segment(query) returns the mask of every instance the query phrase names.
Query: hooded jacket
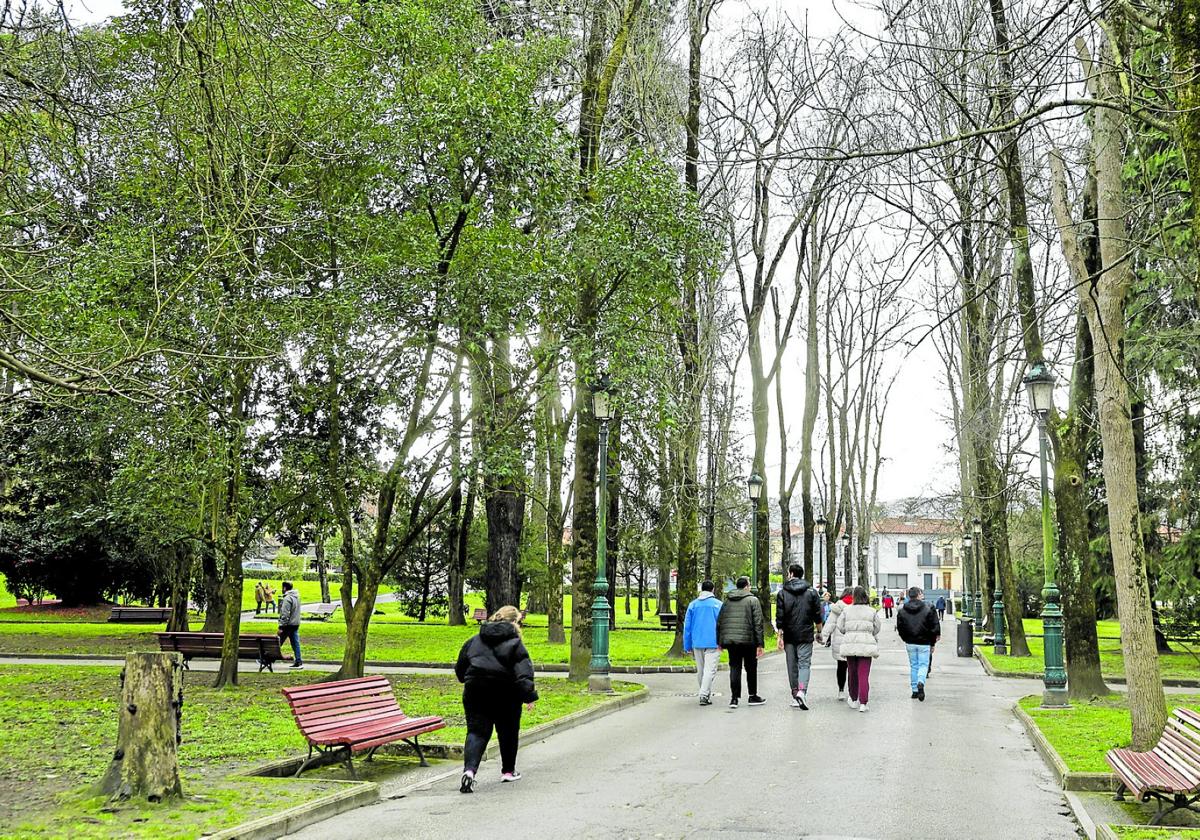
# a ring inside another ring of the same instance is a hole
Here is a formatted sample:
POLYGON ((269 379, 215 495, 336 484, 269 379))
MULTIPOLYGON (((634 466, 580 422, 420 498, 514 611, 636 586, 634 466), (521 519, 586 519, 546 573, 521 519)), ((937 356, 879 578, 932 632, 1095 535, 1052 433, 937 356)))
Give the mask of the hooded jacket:
POLYGON ((808 581, 797 578, 789 578, 783 585, 777 594, 776 605, 776 625, 783 636, 785 644, 797 644, 812 643, 814 639, 814 625, 822 623, 822 611, 819 597, 808 581))
POLYGON ((278 625, 282 627, 299 626, 301 622, 301 616, 300 612, 301 606, 298 591, 293 588, 284 593, 279 605, 278 618, 278 625))
POLYGON ((507 621, 484 622, 478 634, 467 640, 461 648, 455 667, 456 677, 462 683, 487 685, 501 691, 511 691, 518 702, 525 703, 535 702, 539 697, 534 685, 534 669, 528 652, 515 625, 507 621))
POLYGON ((712 592, 702 591, 696 599, 689 605, 685 615, 683 638, 683 649, 686 654, 694 649, 718 648, 717 629, 718 617, 721 610, 721 603, 712 592))
POLYGON ((840 645, 840 652, 843 657, 866 657, 875 658, 879 656, 878 637, 882 624, 879 612, 872 606, 865 604, 851 604, 843 609, 837 620, 838 632, 844 635, 840 645))
POLYGON ((838 628, 838 618, 847 606, 842 600, 837 600, 831 605, 827 619, 823 626, 821 639, 823 643, 829 643, 834 659, 845 661, 845 656, 841 650, 841 645, 844 635, 838 628))
POLYGON ((758 599, 749 588, 735 590, 728 595, 719 612, 717 631, 719 645, 723 647, 738 644, 763 647, 764 626, 762 609, 758 599))
POLYGON ((936 611, 924 601, 920 599, 908 599, 896 613, 897 630, 904 643, 919 645, 933 645, 940 636, 940 624, 936 611))

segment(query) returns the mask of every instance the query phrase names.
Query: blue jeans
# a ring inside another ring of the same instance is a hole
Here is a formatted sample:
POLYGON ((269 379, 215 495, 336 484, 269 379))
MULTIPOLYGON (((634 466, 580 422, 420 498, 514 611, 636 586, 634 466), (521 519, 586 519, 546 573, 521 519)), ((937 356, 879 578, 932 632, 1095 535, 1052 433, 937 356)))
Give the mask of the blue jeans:
POLYGON ((299 625, 288 625, 280 628, 280 632, 283 637, 289 639, 294 655, 294 663, 298 665, 302 663, 302 658, 299 637, 299 625))
POLYGON ((905 644, 910 664, 910 679, 911 691, 916 692, 918 684, 926 682, 930 661, 931 647, 927 645, 905 644))

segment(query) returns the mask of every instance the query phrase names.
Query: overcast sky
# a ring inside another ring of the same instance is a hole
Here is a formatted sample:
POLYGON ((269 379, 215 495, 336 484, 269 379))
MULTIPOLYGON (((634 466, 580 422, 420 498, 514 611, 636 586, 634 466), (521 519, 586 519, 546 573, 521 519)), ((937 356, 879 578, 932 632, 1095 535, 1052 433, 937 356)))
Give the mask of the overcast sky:
MULTIPOLYGON (((955 455, 948 448, 951 436, 948 397, 939 374, 940 365, 930 342, 891 360, 900 370, 891 395, 882 446, 884 460, 879 482, 879 500, 891 501, 905 497, 947 492, 957 484, 955 455)), ((717 44, 721 34, 731 32, 748 11, 778 12, 782 9, 796 21, 804 20, 814 35, 829 34, 842 25, 843 16, 868 32, 874 28, 872 13, 861 4, 828 0, 793 0, 785 4, 764 0, 725 0, 713 22, 717 44)), ((798 344, 794 341, 784 374, 790 426, 798 429, 802 408, 803 380, 802 363, 796 352, 798 344)), ((98 22, 123 11, 121 0, 68 0, 65 4, 70 16, 82 23, 98 22)), ((778 444, 774 443, 768 448, 768 489, 774 495, 778 463, 778 444)), ((743 397, 748 401, 750 376, 743 370, 743 397)), ((742 451, 751 451, 748 440, 742 451)))

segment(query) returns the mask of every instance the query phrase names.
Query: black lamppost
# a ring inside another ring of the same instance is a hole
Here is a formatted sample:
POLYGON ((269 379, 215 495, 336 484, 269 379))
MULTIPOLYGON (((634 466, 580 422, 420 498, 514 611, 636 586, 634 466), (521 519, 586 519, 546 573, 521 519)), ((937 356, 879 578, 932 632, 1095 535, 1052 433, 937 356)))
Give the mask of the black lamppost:
POLYGON ((983 585, 984 581, 982 558, 983 553, 982 530, 980 517, 975 517, 972 522, 974 533, 973 541, 975 566, 975 607, 976 627, 981 633, 985 622, 984 617, 983 585))
MULTIPOLYGON (((824 579, 826 576, 825 561, 825 538, 827 521, 823 514, 818 514, 815 521, 819 560, 818 563, 818 573, 813 577, 824 579)), ((826 582, 826 588, 832 588, 834 582, 830 580, 826 582)))
POLYGON ((839 539, 842 550, 843 587, 850 586, 850 573, 849 564, 850 558, 849 554, 850 538, 848 534, 843 532, 839 539))
POLYGON ((752 473, 747 481, 747 489, 752 509, 752 572, 751 576, 752 580, 758 581, 757 530, 757 513, 764 483, 763 478, 756 473, 752 473))
POLYGON ((964 602, 962 613, 965 616, 974 616, 974 611, 972 588, 972 579, 974 570, 971 552, 973 540, 972 535, 968 533, 962 537, 963 565, 964 584, 963 588, 964 602))
POLYGON ((599 451, 598 455, 599 487, 599 502, 597 514, 596 574, 593 586, 592 623, 592 655, 590 664, 589 691, 595 693, 612 693, 610 672, 609 639, 611 609, 607 596, 608 590, 606 553, 607 533, 607 455, 608 423, 612 416, 610 403, 611 381, 605 373, 593 387, 592 394, 593 415, 599 422, 599 451))

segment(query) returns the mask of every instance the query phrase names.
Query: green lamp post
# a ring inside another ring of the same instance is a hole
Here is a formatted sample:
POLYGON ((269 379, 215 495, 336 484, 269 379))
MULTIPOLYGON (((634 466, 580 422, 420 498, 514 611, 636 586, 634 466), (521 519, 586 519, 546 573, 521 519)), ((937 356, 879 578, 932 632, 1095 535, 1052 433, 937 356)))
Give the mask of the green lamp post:
POLYGON ((984 579, 983 568, 983 557, 982 526, 980 518, 975 517, 972 522, 974 534, 973 546, 975 579, 975 626, 978 632, 982 633, 984 626, 984 612, 985 608, 983 592, 984 579))
POLYGON ((748 496, 751 502, 752 514, 752 544, 751 549, 752 568, 751 579, 757 581, 759 577, 757 550, 757 513, 764 483, 763 478, 755 472, 751 474, 747 481, 748 496))
POLYGON ((607 459, 608 423, 612 416, 610 403, 611 383, 607 374, 603 374, 592 389, 592 404, 594 417, 599 421, 599 500, 597 514, 596 573, 593 587, 594 599, 592 605, 592 653, 588 686, 591 693, 612 693, 609 651, 610 607, 607 597, 608 590, 606 553, 607 531, 607 459))
POLYGON ((994 652, 998 655, 1007 655, 1007 646, 1005 632, 1005 624, 1004 607, 999 565, 999 552, 993 551, 994 570, 994 581, 995 587, 993 595, 993 606, 994 652))
POLYGON ((1037 419, 1039 438, 1040 482, 1044 571, 1043 610, 1045 660, 1043 706, 1059 708, 1068 706, 1063 641, 1063 618, 1059 602, 1060 594, 1055 581, 1055 537, 1049 491, 1046 419, 1053 408, 1054 375, 1042 361, 1033 364, 1023 380, 1031 408, 1037 419))
POLYGON ((974 617, 974 605, 972 591, 973 577, 972 556, 971 552, 973 540, 971 533, 967 533, 962 537, 963 567, 964 584, 963 591, 964 604, 961 612, 964 617, 974 617))

